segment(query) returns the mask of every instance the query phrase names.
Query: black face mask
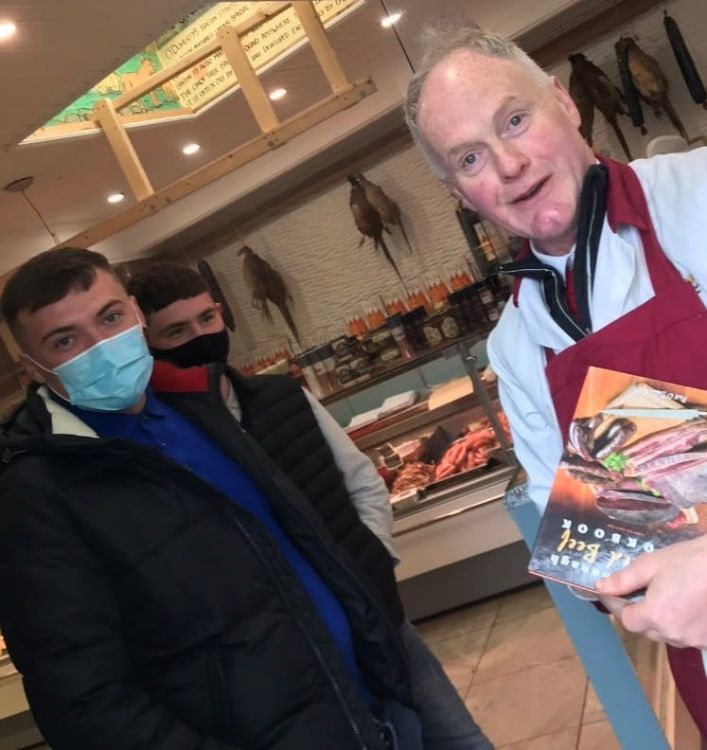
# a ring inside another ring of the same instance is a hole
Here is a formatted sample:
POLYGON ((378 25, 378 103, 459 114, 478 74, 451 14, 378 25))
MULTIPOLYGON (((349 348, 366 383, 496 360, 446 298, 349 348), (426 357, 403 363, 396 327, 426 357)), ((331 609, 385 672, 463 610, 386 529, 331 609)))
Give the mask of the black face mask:
POLYGON ((151 352, 155 359, 170 362, 181 368, 187 368, 216 363, 226 364, 229 350, 229 338, 226 328, 216 333, 200 335, 176 347, 169 349, 158 349, 151 346, 151 352))

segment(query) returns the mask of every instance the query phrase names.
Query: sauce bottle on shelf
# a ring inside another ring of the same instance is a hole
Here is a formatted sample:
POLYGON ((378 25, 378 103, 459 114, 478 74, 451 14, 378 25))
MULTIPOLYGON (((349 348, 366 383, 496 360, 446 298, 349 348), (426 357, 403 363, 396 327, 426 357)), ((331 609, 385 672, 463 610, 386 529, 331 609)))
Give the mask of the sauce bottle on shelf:
POLYGON ((391 335, 404 359, 408 360, 414 358, 414 349, 412 345, 408 340, 403 322, 403 316, 400 312, 388 318, 386 322, 391 335))

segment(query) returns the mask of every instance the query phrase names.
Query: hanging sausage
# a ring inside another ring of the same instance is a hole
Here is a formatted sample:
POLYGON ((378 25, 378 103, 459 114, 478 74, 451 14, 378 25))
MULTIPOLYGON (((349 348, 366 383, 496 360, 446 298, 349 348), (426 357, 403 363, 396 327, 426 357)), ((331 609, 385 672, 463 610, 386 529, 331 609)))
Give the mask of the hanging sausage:
POLYGON ((664 26, 674 54, 693 101, 707 109, 707 92, 677 23, 668 13, 664 10, 664 26))

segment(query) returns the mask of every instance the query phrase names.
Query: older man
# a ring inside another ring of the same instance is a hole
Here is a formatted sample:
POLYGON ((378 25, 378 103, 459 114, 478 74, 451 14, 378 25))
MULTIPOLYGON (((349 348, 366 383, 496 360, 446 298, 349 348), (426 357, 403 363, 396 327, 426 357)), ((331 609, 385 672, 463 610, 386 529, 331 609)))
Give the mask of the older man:
MULTIPOLYGON (((578 133, 579 114, 567 91, 514 44, 476 28, 457 28, 428 36, 428 52, 408 91, 407 118, 413 134, 435 172, 458 200, 527 242, 519 260, 506 269, 515 277, 515 292, 488 344, 491 362, 499 377, 501 398, 513 430, 517 454, 529 474, 531 496, 541 511, 545 506, 566 433, 588 366, 637 372, 655 378, 707 389, 706 311, 707 267, 704 239, 707 234, 707 149, 635 162, 630 166, 596 156, 578 133)), ((645 600, 625 607, 607 599, 628 629, 679 646, 707 648, 707 539, 699 539, 644 557, 602 585, 606 595, 619 596, 646 586, 645 600)), ((703 732, 707 736, 707 713, 702 705, 707 686, 699 650, 671 648, 671 659, 681 690, 703 732)))

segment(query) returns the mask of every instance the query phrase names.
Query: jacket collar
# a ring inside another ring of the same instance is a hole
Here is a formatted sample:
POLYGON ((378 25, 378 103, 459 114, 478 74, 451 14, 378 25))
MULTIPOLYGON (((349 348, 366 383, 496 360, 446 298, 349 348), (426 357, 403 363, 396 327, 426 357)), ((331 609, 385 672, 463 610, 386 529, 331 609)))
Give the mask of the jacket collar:
POLYGON ((40 386, 37 390, 37 394, 43 401, 51 420, 51 433, 54 435, 68 435, 78 437, 97 438, 98 434, 75 414, 52 398, 50 393, 46 386, 40 386))
POLYGON ((219 384, 221 376, 225 374, 231 383, 238 398, 242 399, 264 387, 272 376, 260 375, 245 377, 232 367, 218 363, 183 369, 167 361, 155 361, 150 385, 157 395, 168 394, 198 394, 219 393, 219 384))
POLYGON ((210 391, 210 366, 202 366, 187 368, 180 368, 170 362, 157 360, 154 363, 150 384, 152 388, 157 394, 164 393, 204 393, 210 391))

